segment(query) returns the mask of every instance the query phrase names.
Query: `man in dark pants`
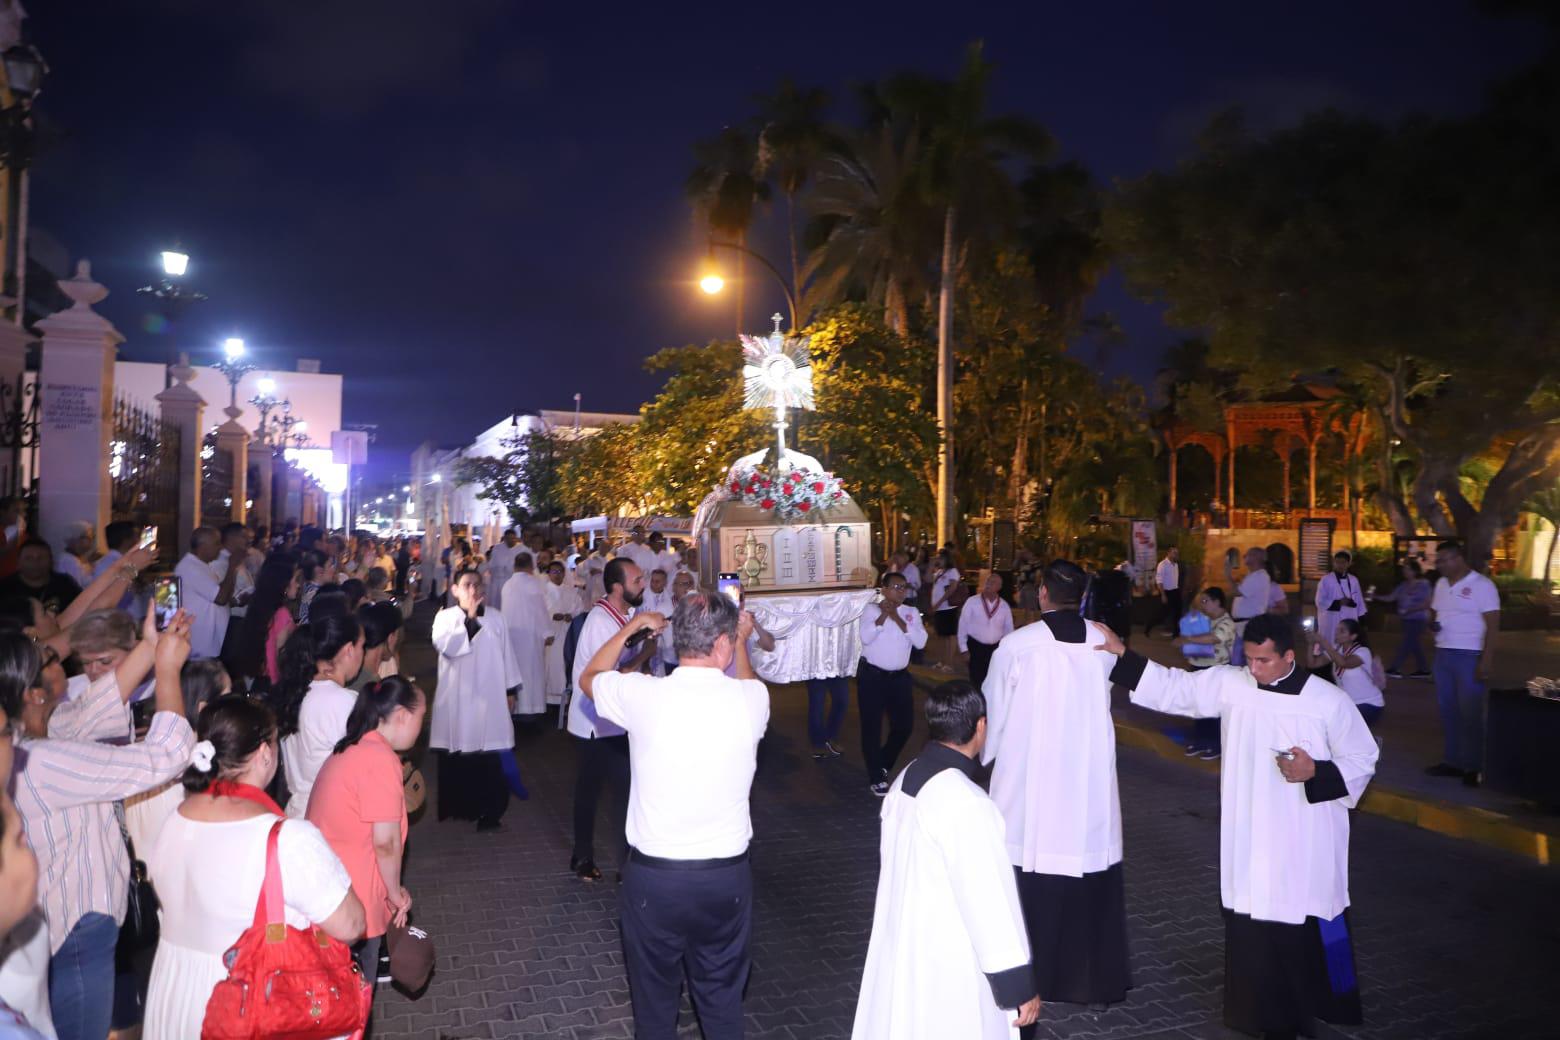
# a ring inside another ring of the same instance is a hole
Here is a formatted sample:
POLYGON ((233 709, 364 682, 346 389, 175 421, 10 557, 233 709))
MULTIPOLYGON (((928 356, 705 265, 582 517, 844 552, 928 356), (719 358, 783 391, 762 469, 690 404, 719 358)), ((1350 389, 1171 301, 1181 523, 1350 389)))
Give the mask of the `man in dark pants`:
POLYGON ((912 681, 908 669, 911 651, 925 646, 928 638, 919 612, 905 605, 909 585, 901 574, 890 571, 882 579, 881 600, 864 611, 859 623, 863 655, 856 675, 863 757, 872 793, 881 798, 888 793, 890 772, 913 731, 912 681), (886 712, 889 722, 888 740, 882 743, 882 721, 886 712))
POLYGON ((1171 545, 1167 550, 1165 556, 1156 567, 1154 584, 1158 587, 1161 609, 1156 616, 1145 625, 1145 635, 1151 635, 1154 627, 1167 621, 1172 636, 1179 634, 1179 622, 1183 612, 1181 569, 1178 546, 1171 545))
POLYGON ((665 616, 649 610, 638 614, 598 649, 581 674, 580 692, 593 703, 600 717, 631 734, 632 783, 627 828, 630 850, 620 901, 624 955, 631 990, 636 1036, 642 1040, 675 1040, 683 976, 707 1040, 736 1040, 744 1034, 742 996, 751 965, 752 881, 747 848, 752 833, 749 799, 758 743, 767 728, 770 708, 767 687, 755 677, 747 652, 753 617, 720 594, 694 591, 676 604, 669 633, 680 660, 675 673, 664 678, 616 670, 629 640, 637 631, 660 632, 667 628, 665 616))

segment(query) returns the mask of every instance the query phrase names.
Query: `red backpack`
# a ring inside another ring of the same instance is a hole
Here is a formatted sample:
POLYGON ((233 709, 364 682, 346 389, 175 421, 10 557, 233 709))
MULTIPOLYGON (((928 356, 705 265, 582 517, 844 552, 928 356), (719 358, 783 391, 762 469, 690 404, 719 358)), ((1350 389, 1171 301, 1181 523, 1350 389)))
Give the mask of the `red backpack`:
POLYGON ((286 925, 277 843, 284 820, 278 820, 268 834, 266 870, 253 922, 223 956, 229 977, 215 985, 207 1005, 200 1040, 328 1040, 345 1035, 361 1039, 372 1003, 372 986, 362 977, 347 946, 314 926, 303 930, 286 925))

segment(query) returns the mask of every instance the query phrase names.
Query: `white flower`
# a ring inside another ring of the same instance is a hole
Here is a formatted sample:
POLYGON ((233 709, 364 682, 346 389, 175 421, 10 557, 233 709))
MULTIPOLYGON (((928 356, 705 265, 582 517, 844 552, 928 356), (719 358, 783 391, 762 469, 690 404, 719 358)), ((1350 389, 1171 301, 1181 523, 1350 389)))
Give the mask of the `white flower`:
POLYGON ((192 753, 191 764, 202 773, 211 771, 215 755, 215 746, 208 740, 201 740, 195 746, 192 753))

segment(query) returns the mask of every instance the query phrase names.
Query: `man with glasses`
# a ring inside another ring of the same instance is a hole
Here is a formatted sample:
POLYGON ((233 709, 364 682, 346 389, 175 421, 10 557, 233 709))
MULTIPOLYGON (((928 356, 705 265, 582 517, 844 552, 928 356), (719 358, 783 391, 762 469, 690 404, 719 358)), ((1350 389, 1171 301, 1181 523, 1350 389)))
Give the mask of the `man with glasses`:
POLYGON ((862 751, 872 794, 882 798, 889 792, 889 775, 898 756, 910 738, 913 728, 912 682, 908 667, 912 650, 924 648, 928 637, 918 610, 904 605, 910 587, 902 574, 892 570, 883 576, 879 603, 867 607, 859 621, 862 655, 856 676, 862 751), (882 738, 883 715, 888 714, 889 730, 886 742, 882 738))

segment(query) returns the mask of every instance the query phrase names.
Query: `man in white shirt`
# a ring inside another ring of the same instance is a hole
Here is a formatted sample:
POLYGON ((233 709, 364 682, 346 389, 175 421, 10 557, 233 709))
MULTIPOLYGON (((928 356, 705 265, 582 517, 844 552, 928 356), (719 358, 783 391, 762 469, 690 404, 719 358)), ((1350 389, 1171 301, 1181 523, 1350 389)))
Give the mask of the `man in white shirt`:
POLYGON ((220 532, 216 528, 203 526, 193 532, 190 551, 176 564, 175 575, 181 579, 182 608, 193 617, 190 633, 191 659, 219 657, 230 618, 229 611, 239 568, 228 568, 224 574, 215 566, 222 549, 220 532))
POLYGON ((491 605, 499 610, 503 608, 503 589, 509 578, 514 574, 516 557, 523 549, 513 528, 504 531, 499 544, 495 545, 489 558, 489 575, 487 587, 491 592, 491 605))
POLYGON ((1124 1000, 1131 985, 1122 866, 1123 849, 1109 675, 1113 660, 1093 648, 1102 641, 1106 626, 1086 621, 1078 610, 1089 576, 1071 561, 1055 560, 1044 569, 1040 587, 1041 619, 1004 639, 995 653, 984 690, 989 715, 983 761, 994 762, 990 793, 1006 822, 1005 853, 1014 870, 1040 994, 1047 1000, 1088 1005, 1099 1011, 1124 1000))
MULTIPOLYGON (((576 694, 570 700, 567 727, 580 749, 574 798, 574 846, 570 867, 582 881, 596 881, 603 877, 594 862, 594 837, 597 808, 603 784, 609 780, 618 794, 627 793, 629 777, 629 742, 622 727, 599 715, 592 698, 579 696, 583 671, 597 651, 627 624, 632 612, 641 604, 646 581, 644 573, 629 559, 613 559, 604 568, 605 595, 592 606, 576 642, 572 680, 576 694)), ((618 661, 621 672, 637 672, 643 668, 655 651, 654 639, 647 638, 618 661)))
POLYGON ((967 683, 953 680, 928 693, 925 708, 930 741, 895 782, 883 805, 879 878, 873 924, 851 1040, 1009 1040, 1012 1025, 1031 1026, 1041 1007, 1013 873, 1007 867, 1003 816, 980 786, 978 761, 986 738, 986 708, 981 694, 967 683))
POLYGON ((904 603, 909 589, 902 575, 892 570, 883 576, 880 601, 865 608, 859 622, 862 656, 856 675, 862 751, 871 792, 881 798, 888 795, 890 770, 913 732, 913 704, 911 676, 908 671, 911 650, 926 646, 927 635, 919 612, 904 603), (890 726, 886 743, 882 737, 882 723, 886 712, 890 726))
POLYGON ((970 682, 979 690, 983 687, 992 657, 1003 637, 1014 631, 1011 608, 1001 597, 1002 577, 991 571, 983 582, 980 595, 966 600, 960 614, 957 633, 959 652, 968 656, 970 682))
POLYGON ((1366 601, 1358 577, 1348 572, 1353 559, 1347 551, 1339 551, 1333 555, 1332 570, 1319 581, 1315 597, 1315 602, 1318 633, 1329 643, 1335 643, 1337 626, 1340 620, 1362 618, 1366 611, 1366 601))
POLYGON ((1181 588, 1181 571, 1178 546, 1170 546, 1156 568, 1154 577, 1163 609, 1157 618, 1149 622, 1145 629, 1145 635, 1151 635, 1154 627, 1163 623, 1168 619, 1171 635, 1179 635, 1179 622, 1183 612, 1183 604, 1181 588))
POLYGON ((658 552, 645 542, 644 527, 636 526, 632 528, 629 541, 619 546, 614 552, 617 558, 630 560, 636 564, 647 577, 658 565, 658 552))
POLYGON ((239 562, 234 584, 230 615, 233 619, 246 616, 248 603, 255 589, 255 578, 249 567, 249 552, 251 533, 244 524, 233 522, 222 527, 222 549, 212 569, 224 577, 235 556, 239 562))
POLYGON ((747 847, 753 834, 748 803, 758 747, 770 717, 768 689, 756 677, 746 650, 754 619, 720 594, 692 593, 677 604, 670 631, 680 659, 676 673, 664 678, 622 672, 617 668, 632 635, 665 631, 667 619, 653 612, 642 612, 597 649, 582 671, 579 688, 600 714, 631 733, 632 783, 626 829, 630 848, 621 901, 623 946, 637 1036, 674 1037, 684 976, 705 1035, 713 1040, 743 1036, 742 996, 750 969, 753 887, 747 847))
POLYGON ((75 521, 68 526, 68 533, 62 545, 63 550, 57 560, 56 570, 70 577, 84 590, 90 582, 91 567, 89 561, 95 542, 95 532, 92 524, 85 521, 75 521))
MULTIPOLYGON (((668 581, 669 572, 658 565, 649 575, 648 587, 644 593, 640 607, 640 611, 653 612, 670 618, 677 602, 668 581)), ((662 676, 666 674, 666 652, 669 648, 674 656, 672 663, 675 667, 675 650, 662 644, 671 644, 670 632, 654 637, 657 648, 650 661, 652 674, 662 676)))
POLYGON ((1362 1020, 1348 912, 1349 810, 1357 805, 1374 773, 1379 748, 1348 693, 1297 665, 1294 632, 1287 616, 1262 614, 1248 622, 1245 633, 1247 667, 1216 666, 1194 672, 1166 668, 1128 650, 1108 631, 1100 648, 1119 656, 1109 679, 1129 689, 1133 703, 1158 711, 1193 717, 1220 716, 1226 741, 1221 766, 1221 893, 1225 929, 1224 1024, 1247 1034, 1270 1036, 1317 1035, 1316 1021, 1358 1025, 1362 1020))
POLYGON ((669 581, 682 567, 682 558, 680 553, 669 547, 661 533, 657 532, 649 535, 648 544, 656 558, 652 569, 659 568, 665 571, 669 581))
MULTIPOLYGON (((1236 621, 1237 635, 1242 634, 1246 625, 1252 618, 1266 614, 1269 608, 1271 589, 1271 579, 1266 569, 1266 551, 1259 546, 1246 549, 1244 556, 1246 574, 1237 581, 1234 575, 1233 563, 1226 557, 1226 575, 1234 590, 1234 597, 1230 612, 1236 621)), ((1241 655, 1243 644, 1238 638, 1235 646, 1237 651, 1231 663, 1237 665, 1245 663, 1241 655)))
POLYGON ((1444 760, 1426 771, 1435 776, 1461 776, 1467 786, 1478 786, 1483 761, 1485 696, 1493 660, 1493 637, 1499 631, 1500 603, 1498 591, 1490 578, 1471 569, 1459 542, 1447 541, 1437 547, 1436 566, 1440 576, 1435 585, 1431 605, 1436 648, 1433 670, 1444 741, 1444 760))

